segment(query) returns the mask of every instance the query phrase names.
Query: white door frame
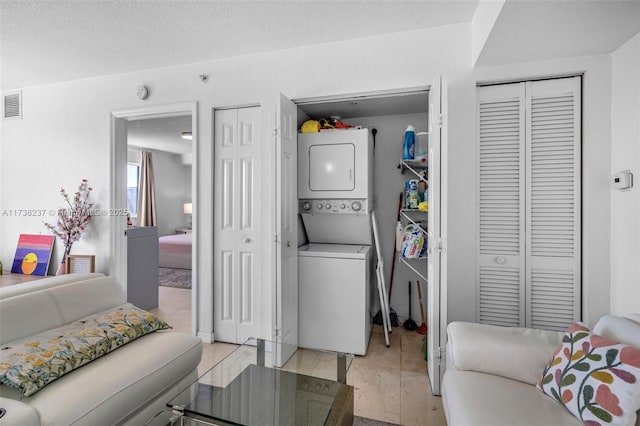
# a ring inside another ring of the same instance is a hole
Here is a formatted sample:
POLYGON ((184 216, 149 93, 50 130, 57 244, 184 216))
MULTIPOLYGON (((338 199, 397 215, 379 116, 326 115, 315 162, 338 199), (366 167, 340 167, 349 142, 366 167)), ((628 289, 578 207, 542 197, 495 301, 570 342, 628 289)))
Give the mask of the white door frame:
MULTIPOLYGON (((110 184, 111 188, 110 203, 112 210, 117 211, 126 210, 127 123, 128 121, 189 115, 192 119, 192 152, 195 160, 198 150, 197 101, 139 107, 111 111, 110 184)), ((110 215, 110 239, 111 245, 110 273, 119 280, 126 295, 127 292, 127 273, 126 216, 110 215)), ((199 231, 198 222, 198 204, 197 200, 198 186, 198 172, 197 161, 194 161, 192 167, 192 201, 193 205, 192 224, 194 230, 192 248, 192 334, 197 332, 197 296, 198 292, 197 283, 198 267, 197 244, 199 231)))
MULTIPOLYGON (((439 369, 439 378, 437 382, 436 393, 440 394, 439 386, 445 370, 445 362, 446 330, 448 323, 447 301, 448 295, 448 255, 447 250, 448 228, 448 131, 447 123, 448 107, 448 87, 446 78, 439 75, 428 85, 345 94, 292 99, 296 105, 303 105, 335 101, 354 100, 372 98, 382 98, 392 96, 412 95, 416 93, 429 92, 436 89, 435 84, 439 84, 440 92, 440 103, 439 107, 442 118, 440 141, 440 237, 442 241, 442 249, 439 254, 440 258, 439 279, 440 285, 438 291, 435 295, 437 299, 432 301, 438 305, 440 311, 435 319, 437 325, 428 320, 429 335, 432 335, 435 329, 439 348, 443 349, 442 353, 438 352, 442 363, 439 369)), ((427 283, 427 297, 434 297, 434 293, 428 293, 433 288, 431 283, 427 283)), ((431 118, 431 110, 429 105, 428 109, 431 118)), ((428 357, 433 358, 432 351, 428 357)))

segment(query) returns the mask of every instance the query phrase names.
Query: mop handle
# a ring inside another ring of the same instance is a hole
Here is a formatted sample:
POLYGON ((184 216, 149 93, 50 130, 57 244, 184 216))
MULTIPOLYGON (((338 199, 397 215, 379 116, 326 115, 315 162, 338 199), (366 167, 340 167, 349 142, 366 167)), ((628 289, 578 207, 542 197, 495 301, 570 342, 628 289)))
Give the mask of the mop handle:
POLYGON ((416 282, 416 283, 418 290, 419 300, 420 304, 421 316, 422 323, 425 324, 425 315, 423 305, 421 288, 420 283, 417 279, 416 282))

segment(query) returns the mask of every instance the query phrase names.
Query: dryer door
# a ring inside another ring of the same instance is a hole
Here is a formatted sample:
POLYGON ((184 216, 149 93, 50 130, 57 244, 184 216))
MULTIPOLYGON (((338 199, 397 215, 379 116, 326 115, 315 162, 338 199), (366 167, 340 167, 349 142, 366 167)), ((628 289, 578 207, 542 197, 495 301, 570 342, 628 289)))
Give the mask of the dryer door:
POLYGON ((367 199, 371 196, 372 184, 373 149, 372 140, 367 129, 355 129, 353 130, 341 130, 312 133, 302 133, 298 135, 298 199, 367 199))
POLYGON ((354 173, 355 169, 355 148, 354 144, 348 143, 334 144, 311 145, 309 149, 309 186, 311 191, 353 191, 355 187, 354 173))

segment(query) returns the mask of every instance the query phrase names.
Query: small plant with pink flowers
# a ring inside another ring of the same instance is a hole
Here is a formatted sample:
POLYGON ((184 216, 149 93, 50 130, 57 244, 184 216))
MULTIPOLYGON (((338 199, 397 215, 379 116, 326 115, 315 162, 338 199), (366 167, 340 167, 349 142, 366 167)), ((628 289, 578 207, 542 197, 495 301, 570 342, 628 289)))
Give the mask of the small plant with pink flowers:
POLYGON ((64 253, 61 264, 65 262, 66 256, 70 254, 73 243, 79 240, 86 229, 91 217, 91 209, 94 204, 89 199, 92 189, 88 184, 87 178, 82 180, 72 199, 63 187, 60 189, 60 193, 68 205, 58 209, 58 219, 55 226, 44 221, 44 225, 52 231, 54 235, 61 239, 65 247, 64 253))

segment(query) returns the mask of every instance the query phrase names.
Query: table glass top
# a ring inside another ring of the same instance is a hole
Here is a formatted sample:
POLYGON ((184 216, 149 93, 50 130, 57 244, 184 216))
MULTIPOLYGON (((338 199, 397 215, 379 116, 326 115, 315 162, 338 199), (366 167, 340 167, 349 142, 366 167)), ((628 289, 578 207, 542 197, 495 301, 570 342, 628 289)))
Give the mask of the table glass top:
POLYGON ((257 339, 249 339, 170 402, 168 406, 174 408, 179 407, 188 416, 236 425, 284 426, 291 425, 324 425, 329 415, 334 402, 345 380, 353 355, 302 349, 290 345, 257 339))

